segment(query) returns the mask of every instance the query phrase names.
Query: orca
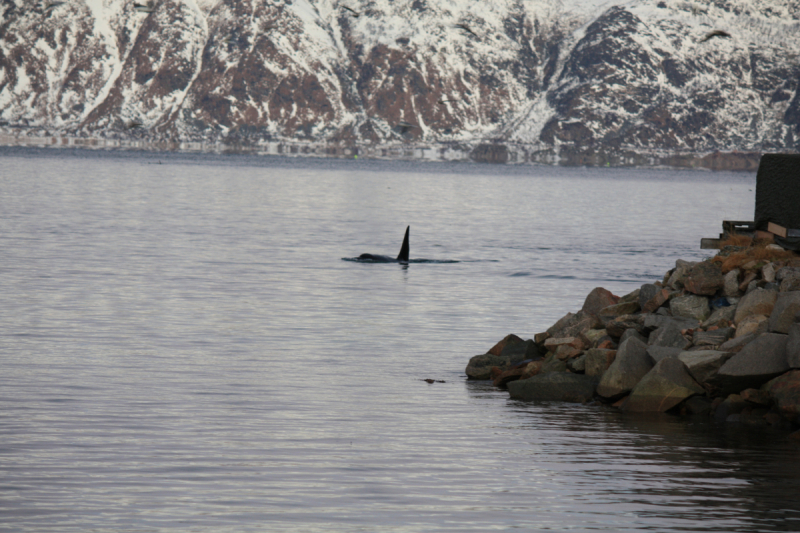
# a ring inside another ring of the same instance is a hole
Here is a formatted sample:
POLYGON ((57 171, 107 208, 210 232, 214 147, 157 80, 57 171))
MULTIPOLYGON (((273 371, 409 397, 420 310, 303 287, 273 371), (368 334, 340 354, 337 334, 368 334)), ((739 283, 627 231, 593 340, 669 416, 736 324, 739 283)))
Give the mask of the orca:
POLYGON ((398 256, 394 258, 388 256, 366 253, 362 254, 356 258, 350 259, 351 260, 360 262, 381 263, 409 263, 409 237, 410 225, 406 229, 402 245, 398 256))

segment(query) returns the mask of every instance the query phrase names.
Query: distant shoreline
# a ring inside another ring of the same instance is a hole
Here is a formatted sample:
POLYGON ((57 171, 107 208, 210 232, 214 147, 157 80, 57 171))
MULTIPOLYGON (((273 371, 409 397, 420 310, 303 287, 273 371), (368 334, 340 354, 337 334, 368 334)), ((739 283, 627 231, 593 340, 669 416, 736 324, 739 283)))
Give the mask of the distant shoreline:
POLYGON ((498 141, 488 142, 406 143, 401 142, 376 144, 332 143, 301 141, 217 142, 195 141, 162 141, 82 137, 63 135, 38 135, 30 131, 31 135, 0 133, 0 146, 11 147, 66 148, 96 150, 135 150, 158 152, 265 155, 293 157, 450 162, 470 162, 515 165, 533 164, 570 167, 663 168, 753 172, 757 170, 762 152, 717 151, 704 153, 646 152, 622 149, 597 150, 563 146, 557 149, 543 144, 529 144, 498 141))

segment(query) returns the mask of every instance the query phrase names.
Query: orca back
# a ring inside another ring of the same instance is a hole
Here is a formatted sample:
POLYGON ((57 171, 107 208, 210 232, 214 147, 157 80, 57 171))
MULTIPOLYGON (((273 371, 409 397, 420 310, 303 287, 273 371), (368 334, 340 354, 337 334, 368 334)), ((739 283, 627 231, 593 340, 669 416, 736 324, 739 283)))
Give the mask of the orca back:
POLYGON ((405 232, 404 240, 403 241, 400 252, 396 260, 399 262, 409 262, 409 234, 410 226, 408 226, 405 232))

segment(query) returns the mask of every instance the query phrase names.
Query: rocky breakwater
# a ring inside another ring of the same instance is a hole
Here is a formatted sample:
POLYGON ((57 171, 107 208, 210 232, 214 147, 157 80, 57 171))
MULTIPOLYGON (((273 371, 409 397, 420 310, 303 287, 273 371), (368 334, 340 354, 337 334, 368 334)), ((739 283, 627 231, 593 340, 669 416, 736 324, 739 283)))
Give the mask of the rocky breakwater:
POLYGON ((484 354, 471 358, 465 372, 470 380, 492 380, 497 387, 507 388, 513 399, 606 403, 628 412, 664 412, 680 415, 701 415, 717 421, 796 428, 800 423, 800 257, 775 245, 762 246, 725 246, 716 257, 700 262, 678 261, 662 280, 644 285, 622 298, 601 287, 593 289, 578 312, 567 314, 546 331, 526 340, 510 334, 484 354))

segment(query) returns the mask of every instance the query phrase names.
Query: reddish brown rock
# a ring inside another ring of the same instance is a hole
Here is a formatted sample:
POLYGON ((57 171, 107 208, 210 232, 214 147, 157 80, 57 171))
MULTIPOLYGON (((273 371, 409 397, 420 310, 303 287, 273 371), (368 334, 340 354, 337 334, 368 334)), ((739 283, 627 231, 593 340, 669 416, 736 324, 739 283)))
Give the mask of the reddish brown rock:
POLYGON ((525 370, 520 379, 526 379, 535 375, 539 374, 542 368, 544 361, 540 360, 531 362, 526 365, 525 370))
POLYGON ((670 300, 670 296, 677 293, 675 293, 667 289, 662 289, 657 292, 655 296, 648 300, 641 309, 643 313, 653 313, 660 307, 670 300))
POLYGON ((785 422, 783 417, 779 414, 775 412, 770 412, 766 414, 765 413, 764 418, 769 425, 776 426, 782 426, 785 422))
POLYGON ((494 386, 502 388, 506 388, 507 383, 520 379, 525 372, 527 365, 508 370, 499 374, 495 377, 493 377, 493 382, 494 386))
POLYGON ((724 286, 724 280, 719 263, 708 261, 703 261, 691 267, 683 281, 685 289, 693 294, 711 296, 724 286))
POLYGON ((582 312, 589 314, 597 314, 601 309, 618 303, 620 298, 602 287, 598 287, 593 289, 586 298, 582 308, 582 312))
POLYGON ((598 349, 605 350, 616 350, 617 346, 612 340, 605 340, 598 344, 596 348, 598 349))
POLYGON ((771 404, 771 399, 768 393, 763 390, 750 388, 743 391, 740 394, 743 399, 754 404, 758 405, 767 406, 771 404))
POLYGON ((496 380, 499 376, 503 374, 504 370, 496 366, 492 366, 490 370, 490 376, 492 380, 496 380))
POLYGON ((544 347, 550 352, 555 352, 563 345, 570 345, 576 341, 576 337, 563 337, 561 338, 551 338, 547 339, 544 343, 544 347))
POLYGON ((583 352, 582 350, 573 347, 569 345, 562 345, 556 352, 556 357, 563 361, 574 358, 580 356, 583 352))
POLYGON ((782 413, 794 416, 800 415, 800 370, 793 370, 773 379, 764 385, 762 389, 770 395, 778 408, 782 413))

